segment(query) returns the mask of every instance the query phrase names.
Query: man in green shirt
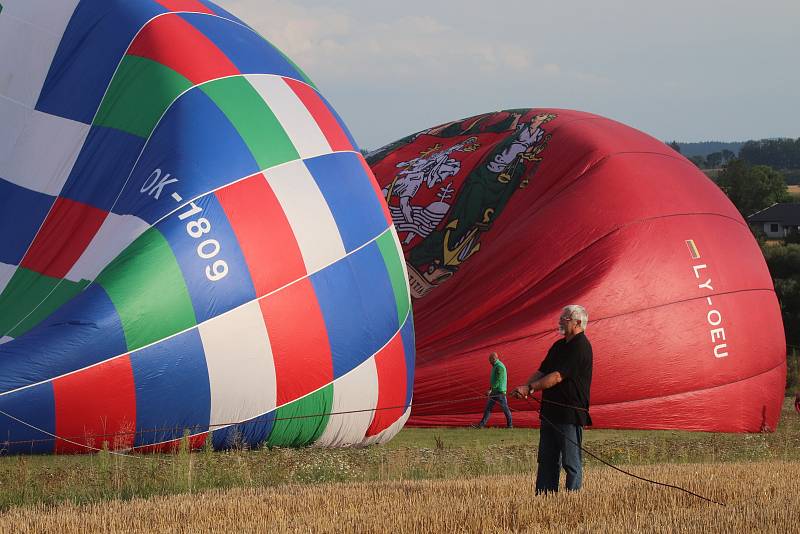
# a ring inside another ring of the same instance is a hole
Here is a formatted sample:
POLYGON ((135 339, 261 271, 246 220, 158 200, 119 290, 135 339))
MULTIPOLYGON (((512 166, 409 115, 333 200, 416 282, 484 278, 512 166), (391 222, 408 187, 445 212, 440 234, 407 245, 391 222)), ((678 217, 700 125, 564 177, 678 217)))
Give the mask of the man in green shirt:
POLYGON ((488 399, 482 420, 476 425, 472 426, 476 428, 484 428, 487 423, 495 403, 499 403, 506 417, 506 428, 513 428, 512 419, 512 415, 508 406, 506 395, 507 389, 507 375, 505 365, 500 361, 496 352, 492 352, 489 357, 489 361, 492 366, 492 370, 490 378, 490 388, 487 392, 488 399))

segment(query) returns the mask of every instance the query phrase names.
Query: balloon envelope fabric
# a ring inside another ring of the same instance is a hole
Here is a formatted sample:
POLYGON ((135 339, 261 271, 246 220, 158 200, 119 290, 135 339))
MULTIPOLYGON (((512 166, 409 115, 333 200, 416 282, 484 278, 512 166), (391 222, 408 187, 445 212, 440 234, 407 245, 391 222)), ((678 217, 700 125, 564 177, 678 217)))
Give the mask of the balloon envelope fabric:
MULTIPOLYGON (((518 109, 480 115, 440 125, 407 137, 367 155, 381 185, 405 251, 412 290, 417 334, 416 406, 408 423, 414 425, 465 425, 479 421, 485 402, 439 403, 456 395, 477 396, 487 391, 490 369, 486 356, 496 350, 508 369, 509 387, 525 383, 536 370, 554 341, 562 306, 581 303, 589 312, 588 336, 595 352, 590 411, 595 427, 683 429, 736 432, 775 429, 783 400, 786 373, 785 344, 780 311, 763 255, 745 222, 723 193, 691 163, 662 142, 615 121, 587 113, 557 109, 518 109)), ((515 425, 538 425, 538 405, 533 401, 511 401, 515 425)), ((489 424, 505 425, 502 413, 495 413, 489 424)))
POLYGON ((0 439, 5 452, 81 452, 102 448, 157 450, 173 446, 187 433, 194 447, 210 440, 215 448, 257 444, 338 446, 386 441, 399 431, 410 412, 414 341, 407 277, 398 238, 374 177, 341 119, 302 72, 290 60, 240 20, 209 2, 198 0, 74 1, 5 1, 0 12, 0 332, 0 439))

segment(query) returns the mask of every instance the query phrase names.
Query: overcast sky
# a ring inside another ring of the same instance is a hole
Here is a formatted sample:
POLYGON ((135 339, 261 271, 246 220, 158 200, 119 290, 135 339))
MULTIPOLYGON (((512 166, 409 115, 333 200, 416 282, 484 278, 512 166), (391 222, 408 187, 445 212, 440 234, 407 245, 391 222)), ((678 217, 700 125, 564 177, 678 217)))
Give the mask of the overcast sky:
POLYGON ((734 141, 768 137, 800 137, 800 0, 674 0, 655 2, 649 0, 473 1, 406 0, 402 2, 297 0, 287 3, 268 0, 216 0, 218 4, 236 14, 293 59, 308 75, 339 112, 362 147, 372 149, 435 124, 493 110, 520 107, 560 107, 592 112, 624 122, 663 140, 695 141, 708 140, 734 141))

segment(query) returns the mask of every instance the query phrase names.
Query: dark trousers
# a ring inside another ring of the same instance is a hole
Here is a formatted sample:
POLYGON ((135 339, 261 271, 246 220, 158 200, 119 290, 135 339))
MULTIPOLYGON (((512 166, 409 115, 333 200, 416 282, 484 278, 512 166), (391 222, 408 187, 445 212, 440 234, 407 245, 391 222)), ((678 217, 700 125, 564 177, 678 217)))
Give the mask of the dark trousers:
POLYGON ((560 469, 562 465, 566 473, 566 488, 573 491, 581 488, 582 482, 582 426, 573 424, 552 424, 542 421, 540 432, 538 459, 538 467, 536 481, 536 493, 558 492, 558 488, 560 469))
POLYGON ((495 403, 499 403, 506 418, 507 427, 511 427, 513 426, 511 413, 507 401, 506 395, 502 393, 493 393, 488 398, 483 417, 478 426, 483 427, 486 425, 490 416, 495 403))

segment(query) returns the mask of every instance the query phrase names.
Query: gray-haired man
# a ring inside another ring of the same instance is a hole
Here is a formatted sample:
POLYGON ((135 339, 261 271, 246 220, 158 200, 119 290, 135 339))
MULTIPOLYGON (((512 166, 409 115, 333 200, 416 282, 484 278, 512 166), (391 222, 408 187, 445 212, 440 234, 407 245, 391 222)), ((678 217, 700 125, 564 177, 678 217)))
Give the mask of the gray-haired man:
POLYGON ((514 389, 513 394, 518 397, 526 397, 537 391, 543 391, 540 413, 541 421, 536 488, 536 493, 558 492, 559 471, 562 464, 566 472, 566 486, 568 490, 579 490, 582 484, 582 454, 581 447, 583 426, 592 424, 589 414, 589 399, 592 374, 592 348, 584 333, 588 322, 588 314, 581 305, 569 305, 564 308, 559 320, 559 331, 564 337, 552 345, 537 372, 530 377, 527 383, 514 389))

